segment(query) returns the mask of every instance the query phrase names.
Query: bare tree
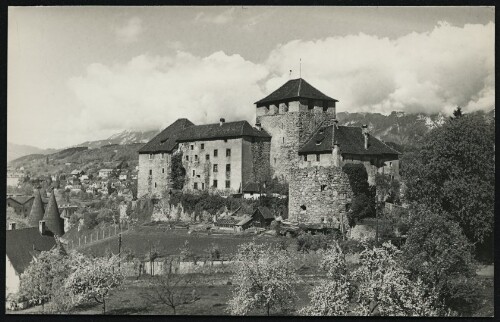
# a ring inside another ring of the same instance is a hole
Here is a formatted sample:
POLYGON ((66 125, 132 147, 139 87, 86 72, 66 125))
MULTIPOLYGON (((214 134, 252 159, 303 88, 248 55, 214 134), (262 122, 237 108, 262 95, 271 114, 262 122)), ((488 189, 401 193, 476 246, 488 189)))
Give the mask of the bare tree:
POLYGON ((141 294, 144 299, 149 302, 154 304, 167 305, 172 311, 175 316, 179 307, 191 304, 199 300, 200 298, 197 294, 193 284, 193 278, 191 274, 178 274, 172 273, 168 267, 163 275, 152 276, 151 284, 146 291, 141 294))

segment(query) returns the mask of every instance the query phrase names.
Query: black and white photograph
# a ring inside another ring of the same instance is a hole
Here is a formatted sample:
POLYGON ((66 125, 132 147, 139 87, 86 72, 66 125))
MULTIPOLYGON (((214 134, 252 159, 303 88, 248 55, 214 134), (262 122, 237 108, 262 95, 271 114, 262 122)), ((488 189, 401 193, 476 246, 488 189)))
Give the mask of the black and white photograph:
POLYGON ((486 6, 174 6, 115 6, 111 5, 19 6, 7 5, 6 126, 5 313, 16 319, 36 315, 207 316, 494 317, 495 93, 495 6, 486 6))

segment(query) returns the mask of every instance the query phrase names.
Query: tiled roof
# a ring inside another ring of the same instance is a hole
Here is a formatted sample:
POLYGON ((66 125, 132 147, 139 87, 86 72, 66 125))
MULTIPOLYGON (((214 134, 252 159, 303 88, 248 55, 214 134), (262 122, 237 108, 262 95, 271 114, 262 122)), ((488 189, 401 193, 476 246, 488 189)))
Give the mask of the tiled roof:
POLYGON ((182 119, 178 119, 166 128, 142 147, 139 151, 139 153, 171 152, 174 149, 177 143, 176 139, 179 133, 185 128, 190 127, 194 125, 192 122, 185 118, 180 118, 182 119))
POLYGON ((253 217, 246 215, 244 217, 240 219, 240 221, 235 225, 237 226, 241 226, 251 221, 253 217))
POLYGON ((47 251, 56 245, 54 237, 50 236, 42 236, 39 232, 38 227, 12 230, 6 231, 6 254, 17 273, 20 274, 28 267, 33 257, 37 255, 40 251, 47 251))
POLYGON ((34 197, 32 196, 8 196, 7 199, 10 199, 22 205, 26 203, 32 199, 34 197))
POLYGON ((258 183, 251 182, 249 183, 248 183, 244 186, 243 191, 244 193, 249 192, 260 192, 259 186, 258 183))
POLYGON ((306 143, 299 149, 299 154, 331 152, 333 147, 332 144, 332 132, 334 136, 333 141, 338 143, 342 154, 368 155, 391 154, 399 154, 399 152, 391 148, 370 134, 369 139, 368 149, 365 149, 364 144, 364 138, 361 127, 337 126, 333 132, 333 126, 323 126, 318 128, 306 143))
POLYGON ((28 218, 28 222, 30 226, 34 227, 38 227, 39 221, 43 219, 44 213, 44 205, 43 201, 41 197, 40 190, 36 189, 35 194, 34 200, 28 218))
POLYGON ((274 219, 275 217, 272 213, 270 209, 267 207, 260 206, 262 207, 258 207, 256 211, 259 211, 265 219, 274 219))
POLYGON ((64 234, 64 220, 60 216, 59 210, 57 204, 53 190, 49 199, 49 202, 45 210, 45 213, 43 218, 46 222, 46 228, 51 232, 56 235, 61 236, 64 234))
POLYGON ((324 94, 318 90, 301 78, 297 79, 290 80, 269 95, 258 101, 254 103, 260 105, 265 103, 269 103, 288 100, 298 98, 315 99, 319 100, 338 101, 324 94))
POLYGON ((264 130, 258 130, 254 128, 246 121, 237 121, 233 122, 226 122, 221 125, 219 123, 200 125, 190 127, 183 130, 179 135, 177 139, 178 142, 205 140, 214 139, 237 138, 245 136, 269 138, 272 137, 264 130))

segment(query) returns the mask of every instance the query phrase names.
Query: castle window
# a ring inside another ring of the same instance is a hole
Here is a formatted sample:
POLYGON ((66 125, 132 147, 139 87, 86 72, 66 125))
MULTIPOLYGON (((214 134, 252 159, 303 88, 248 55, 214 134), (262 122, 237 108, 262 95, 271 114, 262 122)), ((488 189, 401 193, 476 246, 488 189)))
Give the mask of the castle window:
POLYGON ((217 164, 213 164, 213 172, 218 172, 218 165, 217 164))
POLYGON ((201 185, 201 189, 204 190, 205 189, 205 185, 203 182, 201 185))
POLYGON ((194 149, 194 145, 190 145, 190 149, 193 150, 194 149))
POLYGON ((149 170, 149 174, 151 177, 152 173, 152 169, 149 170))
POLYGON ((307 161, 307 155, 304 155, 304 161, 307 161))
POLYGON ((276 164, 276 158, 274 158, 274 164, 276 164))
POLYGON ((226 144, 228 140, 226 139, 224 139, 224 141, 226 144))
POLYGON ((157 187, 157 183, 155 181, 154 185, 155 189, 157 187))
POLYGON ((316 154, 316 161, 319 162, 320 160, 320 154, 316 154))
POLYGON ((218 150, 216 149, 214 149, 214 157, 217 157, 218 155, 218 150))
POLYGON ((193 185, 194 190, 197 190, 198 188, 198 184, 196 181, 193 185))
POLYGON ((189 161, 189 156, 186 155, 185 159, 187 160, 185 161, 189 161))
POLYGON ((226 157, 230 157, 231 155, 231 149, 226 149, 226 157))
POLYGON ((192 170, 192 174, 194 178, 195 175, 195 170, 192 170))
POLYGON ((226 180, 225 182, 225 186, 226 188, 230 188, 230 180, 226 180))
POLYGON ((204 148, 204 143, 202 143, 200 149, 203 150, 204 148))
POLYGON ((301 205, 300 207, 302 210, 306 210, 306 206, 305 205, 301 205))
POLYGON ((205 156, 206 160, 209 160, 210 158, 209 154, 205 154, 207 155, 205 156))
POLYGON ((195 161, 198 161, 198 155, 195 155, 194 157, 195 161))
POLYGON ((162 169, 162 173, 165 173, 165 169, 163 167, 162 169))
POLYGON ((282 139, 282 142, 284 145, 285 141, 284 136, 282 139))
POLYGON ((325 185, 321 185, 321 191, 325 191, 327 186, 325 185))
POLYGON ((231 165, 230 164, 226 164, 226 172, 230 172, 231 170, 231 165))
POLYGON ((213 187, 216 188, 217 188, 218 181, 217 180, 213 180, 213 187))
POLYGON ((152 160, 153 158, 153 154, 149 154, 149 160, 152 160))
POLYGON ((164 153, 161 154, 161 159, 164 159, 164 153))

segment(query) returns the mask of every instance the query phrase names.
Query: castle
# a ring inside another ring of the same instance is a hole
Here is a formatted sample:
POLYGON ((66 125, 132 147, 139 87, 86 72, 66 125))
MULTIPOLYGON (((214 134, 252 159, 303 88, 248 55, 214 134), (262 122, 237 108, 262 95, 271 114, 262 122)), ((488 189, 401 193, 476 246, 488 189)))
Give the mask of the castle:
POLYGON ((256 123, 253 127, 246 121, 226 122, 223 117, 216 124, 195 125, 187 119, 178 119, 141 148, 139 154, 138 196, 159 196, 173 187, 172 169, 175 162, 182 164, 181 170, 184 177, 183 191, 202 190, 228 194, 245 192, 246 187, 260 185, 273 177, 289 183, 289 220, 301 222, 323 222, 346 212, 351 202, 352 194, 347 176, 342 170, 344 163, 360 163, 366 167, 370 185, 375 184, 375 173, 383 173, 397 177, 399 173, 398 152, 369 134, 367 126, 359 127, 340 126, 336 118, 336 100, 322 93, 303 79, 290 80, 266 97, 256 102, 256 123))

